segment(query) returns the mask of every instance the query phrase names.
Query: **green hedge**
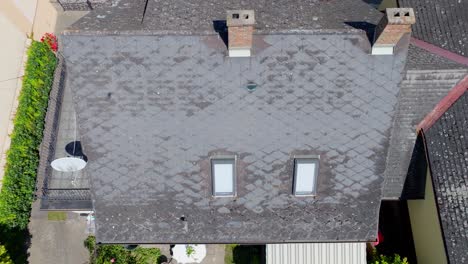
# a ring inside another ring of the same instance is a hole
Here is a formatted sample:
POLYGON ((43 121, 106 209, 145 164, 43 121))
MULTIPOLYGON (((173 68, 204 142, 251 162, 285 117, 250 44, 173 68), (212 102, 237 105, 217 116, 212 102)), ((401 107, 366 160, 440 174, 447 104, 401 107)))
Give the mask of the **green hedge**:
POLYGON ((47 44, 41 42, 33 41, 27 52, 28 56, 22 88, 19 98, 19 103, 14 121, 14 129, 11 135, 11 146, 7 153, 7 157, 4 177, 0 194, 0 224, 9 228, 19 228, 23 229, 27 227, 34 194, 35 182, 39 160, 39 148, 43 135, 45 118, 48 102, 49 94, 53 81, 54 72, 57 60, 54 54, 47 44))

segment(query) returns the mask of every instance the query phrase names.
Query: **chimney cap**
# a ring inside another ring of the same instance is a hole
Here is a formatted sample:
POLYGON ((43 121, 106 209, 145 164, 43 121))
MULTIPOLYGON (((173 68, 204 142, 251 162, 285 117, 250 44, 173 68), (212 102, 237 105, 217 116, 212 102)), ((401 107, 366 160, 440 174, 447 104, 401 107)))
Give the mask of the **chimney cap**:
POLYGON ((409 25, 413 24, 416 22, 414 13, 413 8, 386 8, 386 13, 388 21, 388 24, 392 24, 409 25))
POLYGON ((228 27, 233 26, 250 26, 255 24, 255 19, 254 10, 228 10, 227 13, 227 25, 228 27))

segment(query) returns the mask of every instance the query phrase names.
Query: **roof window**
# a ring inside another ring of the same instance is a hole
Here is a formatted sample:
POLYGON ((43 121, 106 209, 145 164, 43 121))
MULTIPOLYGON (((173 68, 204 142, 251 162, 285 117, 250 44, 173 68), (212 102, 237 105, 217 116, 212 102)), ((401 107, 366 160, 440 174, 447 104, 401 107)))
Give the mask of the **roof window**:
POLYGON ((235 167, 235 158, 215 158, 211 160, 212 170, 213 195, 218 197, 229 196, 235 196, 236 191, 235 186, 235 176, 236 172, 235 167))
POLYGON ((316 186, 318 171, 319 163, 318 157, 309 157, 305 158, 296 158, 294 162, 294 177, 293 194, 297 196, 310 196, 316 194, 316 186))

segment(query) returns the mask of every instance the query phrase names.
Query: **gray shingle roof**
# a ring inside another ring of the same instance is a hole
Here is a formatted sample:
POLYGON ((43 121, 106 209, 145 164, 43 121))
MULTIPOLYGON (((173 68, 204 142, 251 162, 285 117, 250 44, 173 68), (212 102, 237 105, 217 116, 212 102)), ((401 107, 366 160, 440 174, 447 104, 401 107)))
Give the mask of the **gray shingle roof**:
POLYGON ((406 53, 404 47, 393 56, 373 56, 369 54, 369 46, 365 33, 329 34, 317 33, 310 35, 282 34, 256 35, 254 55, 250 58, 227 58, 225 45, 218 36, 91 36, 67 35, 62 38, 67 67, 67 84, 73 89, 82 143, 89 160, 87 169, 92 181, 98 241, 131 243, 144 242, 206 242, 218 243, 304 241, 362 241, 375 239, 385 160, 406 53), (237 198, 212 198, 209 158, 220 154, 238 155, 237 198), (321 155, 317 198, 298 198, 291 195, 294 155, 317 154, 321 155), (249 92, 245 87, 251 80, 259 85, 255 92, 249 92))
POLYGON ((428 156, 431 168, 432 176, 445 242, 449 263, 460 264, 468 263, 467 249, 468 247, 468 139, 466 131, 468 124, 468 92, 465 92, 441 117, 429 130, 425 131, 426 141, 428 156))
POLYGON ((410 7, 414 8, 416 18, 416 23, 413 27, 413 35, 417 38, 466 57, 468 54, 468 15, 468 1, 461 0, 439 0, 435 1, 431 0, 399 0, 400 7, 410 7))
POLYGON ((440 70, 461 69, 465 69, 468 67, 466 66, 437 55, 429 52, 412 44, 410 44, 409 48, 407 61, 406 66, 408 70, 440 70))
POLYGON ((145 0, 122 0, 116 6, 94 10, 84 17, 71 27, 71 30, 104 31, 109 32, 120 31, 129 31, 172 32, 192 34, 197 33, 213 33, 213 21, 226 20, 226 10, 250 9, 255 10, 257 32, 276 32, 286 30, 348 30, 353 28, 345 22, 365 22, 376 25, 382 16, 382 14, 362 1, 346 0, 277 0, 273 1, 265 0, 251 0, 247 1, 227 0, 149 0, 145 11, 145 0))
POLYGON ((410 162, 412 153, 416 138, 416 127, 423 119, 435 106, 467 73, 467 69, 462 69, 458 70, 408 70, 401 86, 398 101, 398 105, 397 112, 392 130, 389 150, 387 160, 387 167, 385 173, 385 178, 383 194, 384 199, 399 199, 402 193, 410 162))

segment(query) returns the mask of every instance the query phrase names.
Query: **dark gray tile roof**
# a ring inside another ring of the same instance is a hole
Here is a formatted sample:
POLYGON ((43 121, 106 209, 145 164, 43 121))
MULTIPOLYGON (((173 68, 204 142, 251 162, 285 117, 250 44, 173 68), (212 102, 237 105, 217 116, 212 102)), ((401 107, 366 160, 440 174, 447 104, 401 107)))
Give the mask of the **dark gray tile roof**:
POLYGON ((425 131, 426 141, 428 156, 431 168, 432 176, 447 253, 450 263, 459 264, 468 263, 468 257, 467 253, 468 245, 468 136, 467 132, 468 124, 468 92, 465 92, 441 117, 429 130, 425 131))
POLYGON ((410 7, 414 8, 416 18, 416 23, 413 27, 413 35, 417 38, 466 57, 468 56, 468 5, 468 1, 460 0, 399 0, 400 7, 410 7))
POLYGON ((410 43, 407 60, 406 67, 409 70, 436 70, 443 69, 441 70, 456 69, 465 69, 468 67, 466 66, 437 55, 429 52, 410 43))
POLYGON ((387 166, 385 172, 385 178, 383 195, 384 199, 399 199, 402 193, 410 162, 412 153, 416 138, 416 127, 423 119, 435 106, 466 74, 468 69, 463 69, 459 70, 408 70, 401 85, 400 92, 398 99, 398 105, 397 112, 392 130, 392 134, 390 142, 390 146, 387 159, 387 166))
POLYGON ((406 53, 403 47, 393 56, 373 56, 369 54, 369 44, 364 33, 309 35, 256 35, 254 56, 250 58, 227 58, 225 44, 216 36, 89 36, 69 35, 62 37, 67 66, 67 83, 73 90, 82 142, 89 159, 87 171, 92 181, 98 241, 131 243, 144 242, 209 242, 218 243, 304 241, 362 241, 375 239, 387 149, 406 53), (209 158, 220 154, 234 154, 238 156, 237 198, 212 198, 209 158), (321 154, 317 198, 297 198, 291 195, 294 155, 321 154), (255 92, 249 92, 245 87, 251 80, 259 85, 255 92))
POLYGON ((352 28, 345 22, 365 22, 376 25, 382 16, 382 14, 363 1, 347 0, 279 0, 274 1, 260 0, 241 1, 233 0, 149 0, 145 11, 145 0, 123 0, 116 6, 94 10, 84 17, 71 27, 71 30, 100 31, 112 32, 117 31, 133 31, 137 30, 155 32, 174 32, 187 34, 213 32, 213 21, 226 19, 226 10, 249 9, 255 10, 257 32, 272 32, 295 30, 335 30, 339 29, 348 30, 352 28))

